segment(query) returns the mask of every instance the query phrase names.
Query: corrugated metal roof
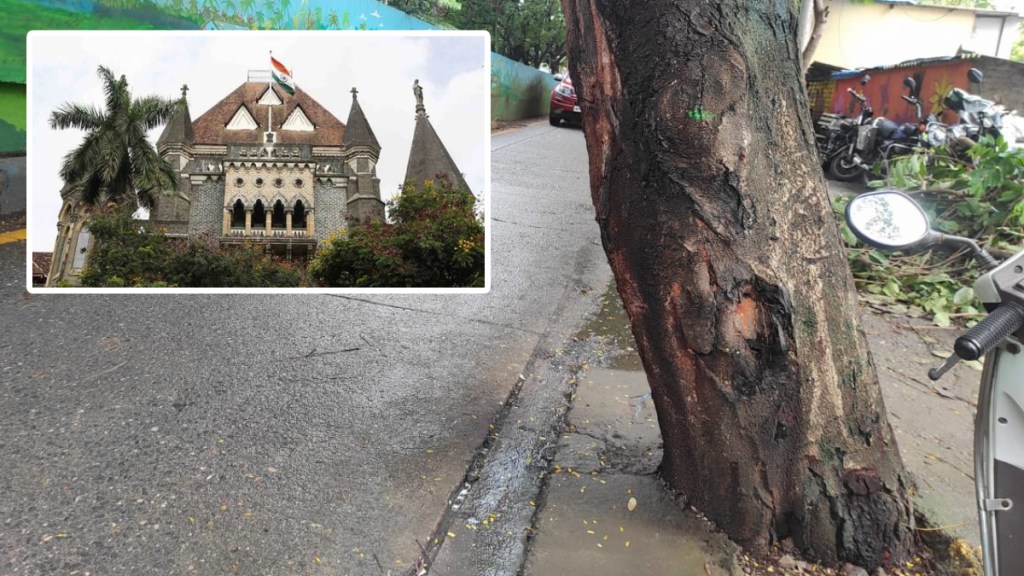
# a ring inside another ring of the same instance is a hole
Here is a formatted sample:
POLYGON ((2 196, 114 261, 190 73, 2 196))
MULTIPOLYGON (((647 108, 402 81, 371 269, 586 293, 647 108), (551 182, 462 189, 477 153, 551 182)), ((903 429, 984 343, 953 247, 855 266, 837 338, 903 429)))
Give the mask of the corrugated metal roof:
POLYGON ((981 55, 974 53, 963 53, 958 55, 945 57, 922 58, 910 60, 895 64, 837 72, 832 74, 832 79, 841 79, 859 76, 867 72, 905 68, 910 68, 932 63, 951 62, 961 60, 969 60, 978 59, 981 55))

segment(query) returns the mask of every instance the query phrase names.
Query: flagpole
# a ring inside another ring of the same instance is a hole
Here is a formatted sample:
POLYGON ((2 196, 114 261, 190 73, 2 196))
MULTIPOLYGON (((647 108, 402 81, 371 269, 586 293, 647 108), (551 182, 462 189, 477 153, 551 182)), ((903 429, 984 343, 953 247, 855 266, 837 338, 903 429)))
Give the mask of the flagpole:
MULTIPOLYGON (((268 78, 268 90, 273 93, 273 65, 272 50, 269 52, 271 60, 271 74, 268 78)), ((271 116, 272 106, 268 106, 268 120, 267 133, 272 132, 272 123, 271 116)))

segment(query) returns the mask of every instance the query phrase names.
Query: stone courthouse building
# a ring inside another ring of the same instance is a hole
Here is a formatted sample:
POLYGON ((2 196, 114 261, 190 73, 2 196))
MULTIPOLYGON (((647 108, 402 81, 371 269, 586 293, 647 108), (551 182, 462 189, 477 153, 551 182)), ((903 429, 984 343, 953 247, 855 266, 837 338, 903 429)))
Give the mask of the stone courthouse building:
MULTIPOLYGON (((159 195, 145 228, 179 238, 215 237, 222 246, 247 242, 261 244, 273 255, 292 260, 307 260, 331 233, 344 229, 350 220, 384 219, 385 210, 375 169, 382 149, 359 103, 356 87, 351 90, 351 108, 345 124, 310 95, 296 86, 293 96, 270 81, 270 72, 250 71, 247 81, 193 121, 187 103, 187 85, 182 88, 182 107, 164 128, 157 142, 157 153, 169 160, 180 176, 177 192, 159 195)), ((48 286, 63 280, 77 285, 92 239, 88 231, 88 209, 65 189, 48 286)), ((414 86, 417 119, 405 178, 419 181, 445 174, 460 190, 471 191, 431 125, 417 80, 414 86)))

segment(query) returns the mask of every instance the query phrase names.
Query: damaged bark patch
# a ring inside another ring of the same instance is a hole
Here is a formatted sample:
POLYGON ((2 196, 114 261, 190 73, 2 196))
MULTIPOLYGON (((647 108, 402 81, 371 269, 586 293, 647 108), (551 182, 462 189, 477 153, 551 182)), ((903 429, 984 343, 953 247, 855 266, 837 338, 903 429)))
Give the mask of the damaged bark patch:
POLYGON ((744 339, 753 340, 757 335, 757 327, 760 322, 758 302, 750 297, 743 297, 735 308, 734 325, 739 333, 744 339))
POLYGON ((792 320, 789 316, 792 311, 784 290, 755 278, 753 282, 746 283, 746 288, 733 290, 721 295, 718 306, 722 320, 719 324, 719 337, 726 349, 733 352, 735 391, 742 396, 750 397, 790 387, 797 377, 796 366, 792 364, 790 352, 793 348, 792 320))
POLYGON ((844 473, 843 482, 844 486, 852 493, 858 496, 867 496, 881 491, 882 487, 882 481, 879 472, 875 469, 868 468, 866 469, 856 469, 848 470, 844 473))

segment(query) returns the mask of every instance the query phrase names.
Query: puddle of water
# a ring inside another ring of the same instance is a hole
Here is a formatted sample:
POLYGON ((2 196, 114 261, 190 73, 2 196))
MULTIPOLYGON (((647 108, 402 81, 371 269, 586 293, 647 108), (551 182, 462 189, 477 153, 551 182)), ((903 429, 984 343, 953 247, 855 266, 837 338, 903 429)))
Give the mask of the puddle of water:
POLYGON ((602 306, 600 312, 576 335, 580 339, 597 338, 603 341, 598 354, 608 355, 609 367, 624 370, 639 371, 643 370, 639 357, 636 352, 636 347, 629 320, 613 283, 600 298, 602 306))
POLYGON ((599 368, 593 368, 581 375, 577 385, 576 398, 569 416, 569 421, 577 432, 603 440, 605 444, 604 465, 619 471, 644 474, 654 472, 662 457, 662 443, 658 423, 645 373, 641 371, 599 368))

